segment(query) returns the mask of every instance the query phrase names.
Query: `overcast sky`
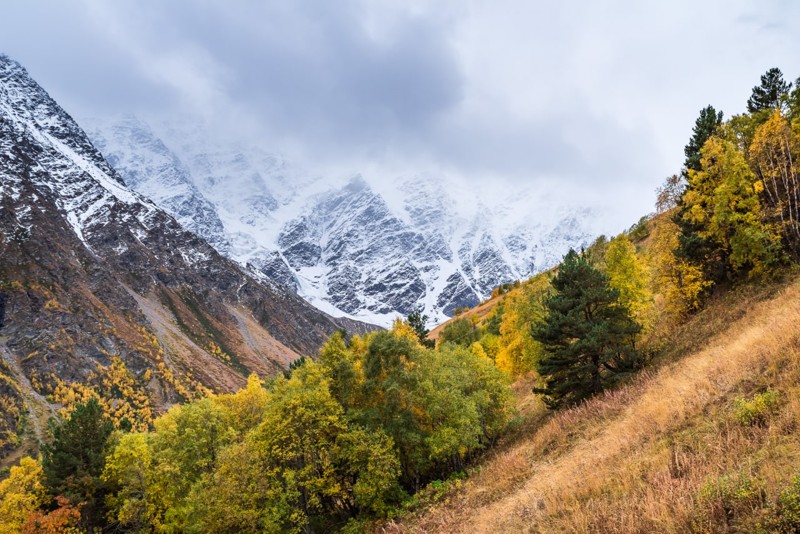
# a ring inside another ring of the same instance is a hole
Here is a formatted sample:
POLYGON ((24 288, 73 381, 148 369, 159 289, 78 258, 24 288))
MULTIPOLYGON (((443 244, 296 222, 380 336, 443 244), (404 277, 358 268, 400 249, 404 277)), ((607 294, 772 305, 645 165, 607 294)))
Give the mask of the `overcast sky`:
POLYGON ((225 134, 242 133, 315 169, 365 170, 388 179, 395 173, 430 172, 458 176, 478 185, 499 179, 507 187, 551 187, 564 183, 564 191, 606 208, 616 201, 615 222, 623 226, 652 209, 653 189, 669 174, 678 171, 697 111, 709 103, 729 115, 742 112, 751 90, 765 70, 778 65, 791 81, 800 75, 800 3, 789 0, 488 1, 215 0, 111 1, 7 0, 0 16, 0 50, 21 63, 75 117, 134 113, 147 116, 171 115, 176 112, 200 115, 225 134))

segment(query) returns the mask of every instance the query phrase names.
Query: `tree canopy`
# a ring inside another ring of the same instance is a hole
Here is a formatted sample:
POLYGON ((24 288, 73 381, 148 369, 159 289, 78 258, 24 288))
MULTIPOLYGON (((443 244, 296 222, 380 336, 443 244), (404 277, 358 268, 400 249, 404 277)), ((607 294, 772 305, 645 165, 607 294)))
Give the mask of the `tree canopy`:
POLYGON ((760 85, 753 87, 751 96, 748 100, 747 105, 748 112, 752 113, 756 113, 763 110, 773 109, 777 110, 781 108, 791 88, 792 84, 785 81, 781 70, 777 68, 771 68, 762 76, 760 85))

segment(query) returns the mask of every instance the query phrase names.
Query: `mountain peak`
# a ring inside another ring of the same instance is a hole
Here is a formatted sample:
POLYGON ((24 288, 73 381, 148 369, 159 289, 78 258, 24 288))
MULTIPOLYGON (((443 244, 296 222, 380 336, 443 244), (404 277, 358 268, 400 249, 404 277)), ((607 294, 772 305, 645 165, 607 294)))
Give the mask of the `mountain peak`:
POLYGON ((147 135, 119 135, 131 127, 129 120, 94 127, 90 134, 129 183, 174 216, 186 227, 208 239, 217 249, 243 265, 249 265, 263 276, 299 292, 304 298, 324 311, 387 326, 400 315, 422 306, 432 324, 445 320, 457 307, 472 306, 489 296, 496 286, 553 266, 568 249, 589 241, 590 230, 567 221, 567 216, 542 221, 518 200, 492 206, 473 189, 426 172, 381 183, 359 172, 338 186, 323 179, 307 179, 290 161, 261 149, 254 151, 235 144, 223 150, 204 143, 202 130, 189 135, 177 134, 180 128, 168 124, 155 133, 147 127, 147 135))
MULTIPOLYGON (((243 385, 250 372, 266 376, 280 372, 301 355, 313 356, 331 333, 341 328, 358 333, 375 327, 323 314, 293 293, 231 261, 197 235, 180 226, 173 217, 127 186, 75 122, 20 66, 5 57, 0 68, 0 310, 0 382, 33 389, 36 397, 46 404, 45 395, 66 405, 83 395, 98 396, 136 425, 145 424, 150 416, 176 402, 204 395, 209 391, 232 391, 243 385), (125 382, 125 393, 112 393, 107 385, 111 375, 125 382)), ((5 435, 7 421, 0 417, 0 435, 5 435)))

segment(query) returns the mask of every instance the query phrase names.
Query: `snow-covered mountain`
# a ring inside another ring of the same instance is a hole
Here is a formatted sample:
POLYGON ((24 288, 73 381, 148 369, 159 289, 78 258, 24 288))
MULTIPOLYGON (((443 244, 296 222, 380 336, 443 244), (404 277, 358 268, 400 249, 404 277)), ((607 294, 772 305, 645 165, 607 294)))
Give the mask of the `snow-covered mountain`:
POLYGON ((549 206, 532 191, 518 191, 499 201, 489 202, 480 192, 451 178, 428 175, 400 176, 388 181, 367 175, 336 177, 312 175, 282 158, 261 148, 216 140, 201 126, 191 122, 146 121, 130 116, 111 120, 87 120, 89 135, 129 186, 153 200, 185 226, 199 234, 235 261, 252 267, 267 278, 293 289, 323 311, 384 325, 421 305, 432 324, 445 320, 459 306, 473 306, 490 295, 494 287, 513 280, 525 278, 555 265, 569 248, 587 243, 592 233, 586 225, 591 216, 587 209, 549 206))
MULTIPOLYGON (((53 409, 45 395, 63 405, 90 392, 106 400, 110 407, 124 411, 130 422, 145 424, 150 415, 178 402, 213 391, 233 391, 244 385, 250 372, 266 377, 282 371, 300 356, 313 357, 332 333, 342 328, 354 333, 376 329, 372 326, 330 316, 308 304, 295 293, 230 260, 143 195, 129 188, 72 118, 14 61, 0 54, 0 407, 0 436, 16 436, 24 402, 44 403, 40 415, 53 409), (106 381, 112 372, 127 385, 111 387, 106 381)), ((148 145, 148 156, 158 161, 160 188, 148 192, 200 233, 217 234, 216 246, 223 251, 229 240, 215 206, 181 177, 188 171, 160 145, 148 145)), ((0 441, 0 459, 7 450, 9 441, 0 441)))

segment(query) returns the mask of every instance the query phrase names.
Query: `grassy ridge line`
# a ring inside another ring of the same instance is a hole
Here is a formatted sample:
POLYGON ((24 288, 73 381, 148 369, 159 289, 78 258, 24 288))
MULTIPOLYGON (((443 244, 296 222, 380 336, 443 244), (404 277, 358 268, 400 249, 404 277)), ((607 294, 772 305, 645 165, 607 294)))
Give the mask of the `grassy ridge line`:
MULTIPOLYGON (((705 348, 655 370, 647 371, 626 387, 600 396, 579 407, 552 415, 528 438, 499 453, 473 474, 462 492, 420 517, 382 526, 382 532, 572 532, 635 532, 703 530, 729 518, 714 517, 719 508, 712 498, 702 498, 703 490, 730 472, 757 479, 771 497, 787 484, 800 466, 800 439, 793 433, 800 420, 800 306, 800 282, 795 281, 775 297, 755 304, 752 299, 722 300, 710 304, 703 316, 711 321, 716 312, 730 314, 719 307, 732 305, 749 311, 713 335, 705 348), (783 407, 764 427, 743 426, 732 417, 734 401, 769 387, 780 392, 783 407)), ((756 518, 768 504, 766 500, 759 506, 753 506, 750 515, 756 518)), ((736 520, 747 521, 746 513, 736 520)))
POLYGON ((443 329, 455 319, 468 318, 478 325, 481 325, 484 320, 493 312, 496 306, 506 298, 507 293, 492 298, 470 309, 435 327, 428 335, 428 339, 436 341, 443 329))

